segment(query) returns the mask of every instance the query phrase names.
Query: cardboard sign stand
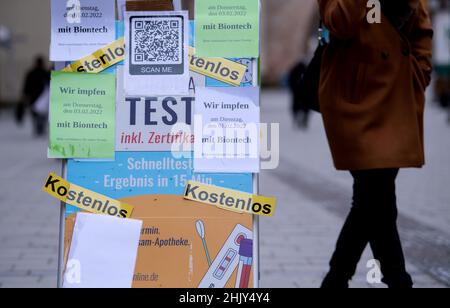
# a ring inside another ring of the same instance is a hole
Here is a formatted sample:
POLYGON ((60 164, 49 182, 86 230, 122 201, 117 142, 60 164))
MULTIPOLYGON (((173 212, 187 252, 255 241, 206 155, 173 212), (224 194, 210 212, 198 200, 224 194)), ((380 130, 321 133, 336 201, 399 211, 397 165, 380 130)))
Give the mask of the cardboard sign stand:
MULTIPOLYGON (((58 262, 58 271, 57 284, 58 288, 62 288, 64 279, 63 277, 65 269, 65 250, 66 248, 64 244, 65 228, 66 206, 64 202, 60 202, 59 237, 58 262)), ((259 288, 260 284, 260 251, 259 238, 260 234, 259 223, 259 216, 255 215, 253 217, 253 268, 253 288, 259 288)), ((259 174, 253 174, 253 194, 259 194, 259 174)), ((61 170, 61 174, 63 178, 67 179, 67 160, 62 160, 61 170)), ((257 60, 254 60, 254 76, 258 76, 258 69, 257 60)), ((258 85, 258 80, 255 80, 255 84, 258 85)))
MULTIPOLYGON (((66 214, 66 204, 61 201, 60 210, 59 239, 58 264, 58 271, 57 284, 58 288, 62 288, 64 280, 65 264, 67 260, 65 260, 65 254, 67 247, 65 247, 66 214)), ((253 261, 252 272, 253 276, 252 287, 257 288, 259 287, 260 275, 260 263, 259 230, 259 216, 253 216, 253 261)), ((259 59, 253 59, 253 86, 260 86, 259 65, 259 59)), ((259 194, 259 174, 252 174, 253 192, 255 194, 259 194)), ((62 160, 61 176, 66 179, 68 178, 68 160, 62 160)))

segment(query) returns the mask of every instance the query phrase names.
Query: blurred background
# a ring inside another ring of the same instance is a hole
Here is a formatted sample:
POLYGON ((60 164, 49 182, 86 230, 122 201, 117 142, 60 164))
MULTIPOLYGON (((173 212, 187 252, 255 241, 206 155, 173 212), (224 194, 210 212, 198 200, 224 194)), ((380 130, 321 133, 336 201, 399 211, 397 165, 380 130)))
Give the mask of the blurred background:
MULTIPOLYGON (((318 14, 316 0, 262 0, 263 7, 262 42, 262 75, 263 79, 262 120, 267 123, 281 123, 281 157, 279 169, 261 173, 261 191, 266 195, 276 195, 280 200, 275 218, 261 220, 261 283, 263 287, 318 287, 328 268, 328 263, 339 231, 350 206, 352 180, 347 173, 334 171, 320 115, 293 106, 290 82, 310 59, 317 44, 318 14)), ((58 204, 39 190, 48 171, 59 171, 61 162, 46 159, 46 135, 42 123, 27 106, 25 80, 31 70, 49 69, 48 56, 50 40, 50 0, 0 0, 0 211, 0 287, 56 287, 56 276, 59 212, 58 204), (39 63, 38 56, 45 60, 39 63)), ((450 137, 450 25, 450 0, 429 0, 428 4, 435 31, 434 55, 435 71, 432 85, 427 93, 426 136, 427 166, 421 170, 402 170, 398 183, 400 215, 399 223, 409 269, 418 287, 450 287, 450 137)), ((367 263, 372 257, 367 250, 352 284, 355 287, 383 287, 366 283, 367 263)), ((182 1, 183 6, 192 12, 192 1, 182 1)))

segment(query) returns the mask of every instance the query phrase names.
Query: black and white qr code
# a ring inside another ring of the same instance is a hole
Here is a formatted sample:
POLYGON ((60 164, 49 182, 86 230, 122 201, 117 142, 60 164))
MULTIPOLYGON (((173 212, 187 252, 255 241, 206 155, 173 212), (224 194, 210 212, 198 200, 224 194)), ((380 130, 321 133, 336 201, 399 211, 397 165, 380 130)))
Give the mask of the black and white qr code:
POLYGON ((150 17, 142 16, 130 18, 130 71, 139 74, 180 74, 184 63, 184 23, 183 16, 154 16, 150 17))

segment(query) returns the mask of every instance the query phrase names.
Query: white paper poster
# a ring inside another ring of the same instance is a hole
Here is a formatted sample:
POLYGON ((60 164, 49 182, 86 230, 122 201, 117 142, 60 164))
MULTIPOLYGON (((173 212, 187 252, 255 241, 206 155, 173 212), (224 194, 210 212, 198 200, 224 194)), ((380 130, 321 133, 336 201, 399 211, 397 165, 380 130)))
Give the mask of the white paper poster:
POLYGON ((194 124, 195 139, 194 158, 194 168, 196 172, 235 173, 247 172, 252 173, 258 173, 260 169, 259 151, 260 141, 260 120, 259 87, 248 87, 246 88, 198 88, 196 92, 196 98, 194 124))
POLYGON ((193 116, 195 100, 195 90, 197 85, 204 86, 204 78, 194 73, 189 82, 190 94, 185 96, 175 96, 171 95, 161 96, 129 96, 124 94, 123 87, 123 66, 118 66, 117 73, 116 135, 116 151, 131 151, 135 152, 150 151, 154 152, 163 151, 192 151, 194 143, 193 122, 193 116))
POLYGON ((109 44, 115 40, 115 0, 51 0, 51 34, 50 61, 74 61, 88 55, 109 44))
POLYGON ((132 286, 140 235, 142 227, 142 221, 136 220, 118 218, 105 215, 78 213, 76 219, 71 245, 64 278, 64 288, 131 288, 132 286))
POLYGON ((125 61, 125 91, 126 95, 149 96, 174 95, 189 95, 189 75, 188 54, 189 34, 188 11, 173 11, 171 12, 126 12, 125 27, 125 38, 127 54, 125 61))

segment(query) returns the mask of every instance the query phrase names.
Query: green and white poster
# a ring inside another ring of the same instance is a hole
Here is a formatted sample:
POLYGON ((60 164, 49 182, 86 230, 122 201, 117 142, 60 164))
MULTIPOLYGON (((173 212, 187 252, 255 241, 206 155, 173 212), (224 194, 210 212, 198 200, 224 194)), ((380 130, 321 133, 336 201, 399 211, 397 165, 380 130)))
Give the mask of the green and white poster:
POLYGON ((52 72, 51 89, 49 146, 48 153, 49 158, 107 159, 114 158, 115 144, 115 75, 109 74, 86 74, 59 72, 52 72))
POLYGON ((260 51, 259 41, 260 27, 260 0, 196 0, 195 6, 196 30, 195 36, 196 54, 200 57, 252 58, 258 58, 260 51))

